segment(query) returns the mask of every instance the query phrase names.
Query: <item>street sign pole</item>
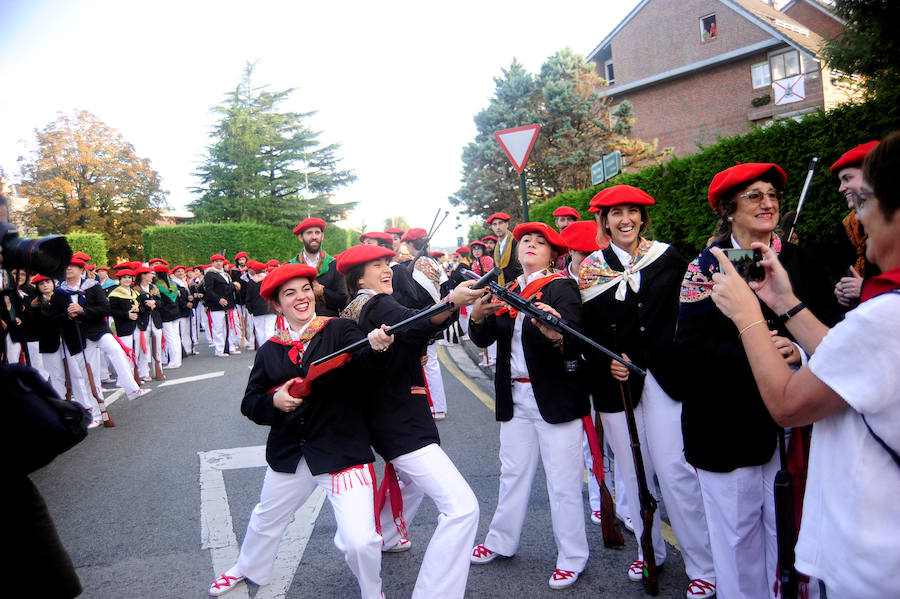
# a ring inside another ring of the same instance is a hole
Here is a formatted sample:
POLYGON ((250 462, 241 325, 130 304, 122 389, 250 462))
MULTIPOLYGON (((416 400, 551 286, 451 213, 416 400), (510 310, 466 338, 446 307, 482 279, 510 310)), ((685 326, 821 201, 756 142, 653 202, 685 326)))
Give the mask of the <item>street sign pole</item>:
POLYGON ((523 171, 520 175, 520 184, 522 205, 523 215, 523 222, 529 222, 528 207, 527 201, 526 186, 526 177, 523 171))

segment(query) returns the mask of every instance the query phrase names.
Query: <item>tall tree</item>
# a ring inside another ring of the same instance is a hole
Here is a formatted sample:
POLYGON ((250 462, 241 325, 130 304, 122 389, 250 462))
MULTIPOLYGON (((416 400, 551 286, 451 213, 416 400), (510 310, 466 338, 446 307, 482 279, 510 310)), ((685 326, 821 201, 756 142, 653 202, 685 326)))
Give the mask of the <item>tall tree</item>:
POLYGON ((166 202, 158 174, 151 167, 149 160, 137 156, 132 145, 125 140, 120 133, 87 111, 79 111, 72 115, 61 115, 42 130, 35 130, 37 148, 21 167, 22 182, 19 192, 30 200, 25 215, 26 223, 41 235, 53 233, 64 234, 76 231, 101 233, 105 236, 111 258, 140 256, 142 247, 140 230, 154 224, 166 202))
POLYGON ((498 130, 531 124, 542 124, 541 129, 525 170, 529 203, 544 200, 567 189, 579 189, 590 186, 590 166, 605 153, 620 149, 631 166, 658 161, 662 155, 656 152, 656 146, 627 138, 633 123, 630 105, 623 101, 612 114, 606 99, 600 92, 604 82, 584 58, 567 48, 548 58, 538 75, 532 75, 516 60, 495 79, 495 92, 487 107, 474 117, 478 135, 463 149, 463 185, 450 199, 451 204, 462 207, 465 213, 474 216, 486 216, 492 212, 501 210, 521 219, 521 195, 518 176, 492 134, 498 130))
POLYGON ((844 28, 835 38, 827 40, 822 52, 829 67, 850 74, 861 75, 867 91, 871 93, 890 93, 895 96, 900 95, 900 42, 897 35, 897 25, 900 21, 900 3, 892 0, 838 0, 832 10, 844 21, 844 28))
POLYGON ((300 219, 312 214, 329 221, 341 220, 355 203, 334 204, 330 201, 335 190, 356 180, 352 171, 338 169, 337 144, 323 145, 318 138, 320 133, 309 129, 304 123, 314 112, 279 111, 280 105, 288 99, 294 90, 268 91, 264 87, 254 87, 252 80, 254 65, 248 63, 239 84, 213 112, 219 115, 206 156, 195 174, 202 182, 194 191, 200 195, 190 206, 199 221, 251 221, 282 226, 293 226, 300 219))

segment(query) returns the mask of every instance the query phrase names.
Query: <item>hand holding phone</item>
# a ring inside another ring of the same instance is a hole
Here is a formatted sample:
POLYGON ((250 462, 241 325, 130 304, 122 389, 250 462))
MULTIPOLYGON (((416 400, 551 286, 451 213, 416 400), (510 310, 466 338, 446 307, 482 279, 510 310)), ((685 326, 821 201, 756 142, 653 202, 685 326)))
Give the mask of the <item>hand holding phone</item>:
POLYGON ((744 280, 749 281, 762 281, 765 277, 765 272, 760 263, 762 260, 762 251, 758 248, 753 249, 731 248, 722 248, 724 252, 735 268, 744 280))

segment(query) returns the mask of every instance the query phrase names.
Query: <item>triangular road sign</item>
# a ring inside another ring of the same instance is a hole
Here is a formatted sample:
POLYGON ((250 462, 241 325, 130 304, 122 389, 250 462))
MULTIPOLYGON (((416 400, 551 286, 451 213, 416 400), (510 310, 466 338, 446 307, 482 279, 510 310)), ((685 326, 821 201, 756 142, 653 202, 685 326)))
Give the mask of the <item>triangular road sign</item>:
POLYGON ((517 172, 521 174, 536 140, 541 124, 531 125, 508 129, 495 132, 494 135, 498 142, 501 146, 517 172))

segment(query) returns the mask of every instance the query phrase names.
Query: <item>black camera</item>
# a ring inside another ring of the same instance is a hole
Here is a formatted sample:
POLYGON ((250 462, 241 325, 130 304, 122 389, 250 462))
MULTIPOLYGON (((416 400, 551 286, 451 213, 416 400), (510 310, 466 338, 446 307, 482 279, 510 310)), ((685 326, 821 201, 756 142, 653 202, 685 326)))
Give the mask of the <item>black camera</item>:
POLYGON ((8 222, 0 222, 0 247, 2 247, 3 269, 24 269, 34 271, 52 278, 61 279, 65 277, 65 271, 71 260, 72 251, 65 237, 57 235, 53 235, 41 238, 20 238, 16 227, 8 222))

